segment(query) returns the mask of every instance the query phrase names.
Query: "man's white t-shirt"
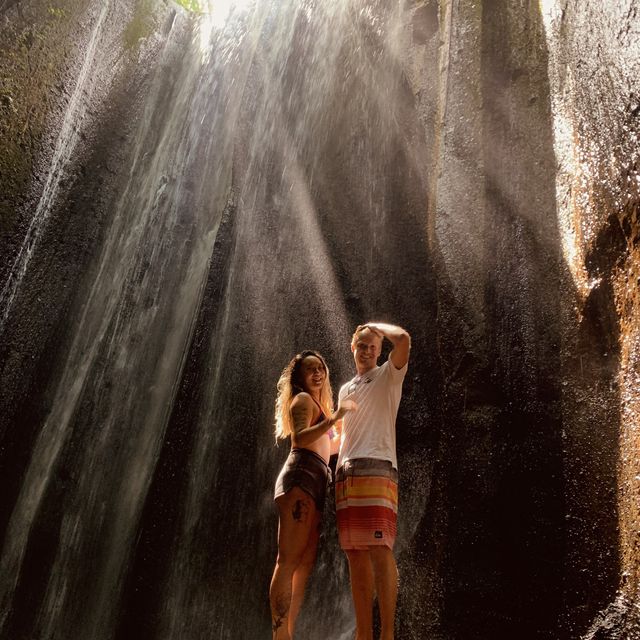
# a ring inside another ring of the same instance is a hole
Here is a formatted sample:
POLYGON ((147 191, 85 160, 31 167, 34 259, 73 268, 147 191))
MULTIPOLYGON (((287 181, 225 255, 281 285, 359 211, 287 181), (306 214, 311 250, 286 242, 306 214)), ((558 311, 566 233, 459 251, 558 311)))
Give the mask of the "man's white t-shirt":
POLYGON ((390 461, 397 470, 395 423, 402 392, 402 384, 407 371, 407 365, 397 370, 391 361, 387 360, 384 364, 354 378, 342 386, 339 393, 339 399, 349 398, 357 403, 359 409, 345 413, 344 417, 337 468, 350 460, 357 458, 371 458, 390 461))

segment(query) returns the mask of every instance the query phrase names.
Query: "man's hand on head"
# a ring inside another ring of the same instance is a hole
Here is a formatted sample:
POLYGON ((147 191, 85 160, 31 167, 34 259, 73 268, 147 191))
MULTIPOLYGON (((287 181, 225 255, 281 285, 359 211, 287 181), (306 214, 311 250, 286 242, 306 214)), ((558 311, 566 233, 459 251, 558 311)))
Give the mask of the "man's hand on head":
POLYGON ((367 329, 373 333, 378 337, 383 340, 386 336, 384 334, 376 325, 376 323, 367 323, 363 325, 362 326, 362 330, 367 329))
POLYGON ((393 349, 390 355, 390 358, 396 368, 400 369, 408 362, 411 342, 409 333, 401 327, 385 323, 371 322, 365 325, 374 333, 382 338, 387 338, 393 345, 393 349))

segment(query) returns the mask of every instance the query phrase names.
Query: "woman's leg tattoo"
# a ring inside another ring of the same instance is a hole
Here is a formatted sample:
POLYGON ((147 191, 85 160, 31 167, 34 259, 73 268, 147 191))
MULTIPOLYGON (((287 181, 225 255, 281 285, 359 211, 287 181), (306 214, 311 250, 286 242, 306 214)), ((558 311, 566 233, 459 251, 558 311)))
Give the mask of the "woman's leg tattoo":
POLYGON ((274 615, 272 622, 272 629, 274 634, 276 634, 279 628, 286 624, 286 620, 289 609, 291 597, 290 594, 280 594, 275 598, 274 615))
POLYGON ((297 499, 292 508, 292 514, 294 521, 301 523, 306 523, 307 519, 309 515, 309 506, 306 500, 297 499))

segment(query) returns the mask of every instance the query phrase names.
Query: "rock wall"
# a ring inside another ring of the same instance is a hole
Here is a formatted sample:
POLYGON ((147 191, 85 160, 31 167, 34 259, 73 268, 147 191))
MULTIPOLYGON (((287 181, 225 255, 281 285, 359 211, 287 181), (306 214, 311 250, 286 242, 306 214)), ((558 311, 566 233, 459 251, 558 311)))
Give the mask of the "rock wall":
MULTIPOLYGON (((447 348, 443 362, 445 382, 450 380, 443 403, 452 445, 450 455, 459 461, 461 448, 470 451, 468 467, 447 465, 453 488, 444 489, 457 505, 443 508, 450 523, 462 503, 469 506, 443 544, 450 549, 459 539, 472 557, 464 564, 452 563, 453 603, 462 602, 480 574, 485 586, 502 582, 502 595, 513 570, 512 588, 522 592, 507 605, 501 594, 487 612, 444 607, 443 617, 463 617, 455 637, 476 637, 468 629, 479 621, 502 615, 502 622, 486 623, 521 626, 520 637, 637 637, 637 449, 638 405, 637 214, 638 48, 634 39, 638 26, 638 3, 533 2, 516 5, 500 2, 444 2, 439 5, 441 74, 438 88, 430 238, 439 262, 440 330, 447 348), (511 534, 497 546, 495 532, 506 528, 511 534)), ((422 88, 432 86, 432 79, 422 79, 422 88)))
POLYGON ((564 258, 570 272, 573 296, 566 295, 563 408, 565 428, 568 510, 567 609, 565 618, 572 634, 583 633, 591 621, 588 638, 639 637, 638 613, 638 439, 639 364, 638 265, 638 103, 640 52, 637 41, 640 5, 633 1, 607 4, 568 2, 546 2, 543 11, 550 53, 554 138, 558 167, 556 185, 559 224, 564 258))
POLYGON ((144 64, 154 57, 171 13, 163 3, 154 8, 147 1, 95 4, 63 0, 59 3, 29 2, 6 2, 1 6, 2 130, 0 150, 3 199, 0 203, 0 240, 3 326, 0 350, 2 388, 0 422, 8 468, 12 468, 8 487, 20 476, 14 472, 26 461, 37 423, 46 411, 46 402, 38 402, 54 373, 56 361, 65 348, 63 327, 78 304, 77 295, 100 241, 110 200, 126 170, 123 163, 128 137, 139 116, 141 90, 149 71, 144 64), (9 277, 26 254, 29 259, 24 284, 9 303, 15 278, 9 277), (93 36, 95 49, 83 82, 82 71, 93 36))
POLYGON ((438 264, 438 322, 445 391, 442 399, 441 506, 447 522, 441 542, 445 559, 441 576, 445 592, 442 613, 444 637, 555 637, 557 618, 562 606, 562 563, 564 548, 564 508, 559 369, 561 273, 558 231, 555 214, 554 161, 545 36, 537 3, 449 2, 440 4, 440 81, 430 220, 430 243, 438 264))
MULTIPOLYGON (((86 296, 82 289, 92 276, 98 251, 111 218, 111 201, 126 176, 131 132, 137 122, 150 64, 166 36, 166 28, 173 11, 163 3, 135 2, 6 2, 0 3, 1 128, 0 143, 2 197, 0 216, 0 271, 2 275, 2 314, 0 348, 0 465, 4 494, 0 518, 5 553, 9 545, 9 523, 39 435, 50 409, 57 379, 73 336, 69 332, 70 319, 77 316, 86 296), (14 291, 9 273, 23 273, 21 284, 14 291)), ((55 556, 63 517, 56 501, 69 489, 70 475, 66 470, 56 468, 48 494, 49 506, 41 514, 41 524, 33 528, 29 538, 32 551, 20 571, 3 582, 3 633, 8 637, 32 637, 37 621, 33 611, 42 605, 48 579, 43 579, 55 556)))

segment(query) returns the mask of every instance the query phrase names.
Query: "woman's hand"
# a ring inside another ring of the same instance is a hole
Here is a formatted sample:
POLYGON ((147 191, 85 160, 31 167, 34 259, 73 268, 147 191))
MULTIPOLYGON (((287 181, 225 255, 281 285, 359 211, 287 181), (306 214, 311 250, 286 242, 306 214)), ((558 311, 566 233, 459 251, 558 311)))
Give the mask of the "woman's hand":
POLYGON ((356 411, 358 407, 356 402, 348 399, 344 399, 339 401, 337 409, 332 416, 332 421, 336 422, 342 419, 347 412, 352 411, 356 411))

